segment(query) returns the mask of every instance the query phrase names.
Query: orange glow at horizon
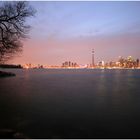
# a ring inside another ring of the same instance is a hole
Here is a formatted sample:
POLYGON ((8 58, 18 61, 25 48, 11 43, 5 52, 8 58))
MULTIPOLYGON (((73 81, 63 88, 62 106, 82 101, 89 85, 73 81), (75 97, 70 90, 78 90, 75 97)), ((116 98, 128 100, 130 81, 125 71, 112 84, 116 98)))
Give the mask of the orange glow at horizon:
POLYGON ((71 61, 76 62, 80 64, 87 64, 91 63, 91 51, 94 46, 95 52, 95 61, 97 62, 103 60, 107 61, 111 61, 117 58, 121 55, 125 57, 131 55, 134 57, 140 57, 138 52, 140 52, 140 48, 138 47, 139 43, 139 36, 135 36, 125 35, 123 36, 110 37, 100 38, 94 39, 90 37, 89 38, 64 40, 55 39, 49 40, 45 40, 41 39, 36 40, 30 39, 25 42, 24 41, 23 52, 20 57, 18 57, 14 58, 11 62, 13 63, 22 64, 30 63, 35 64, 61 65, 63 61, 71 61), (127 46, 125 47, 122 46, 127 46))

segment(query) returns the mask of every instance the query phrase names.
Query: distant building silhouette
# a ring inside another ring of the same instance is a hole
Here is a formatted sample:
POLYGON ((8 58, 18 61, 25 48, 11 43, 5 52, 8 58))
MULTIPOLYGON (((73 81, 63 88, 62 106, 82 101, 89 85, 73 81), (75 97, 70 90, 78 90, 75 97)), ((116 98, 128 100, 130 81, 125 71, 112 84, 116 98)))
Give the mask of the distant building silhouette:
POLYGON ((94 49, 92 49, 92 67, 94 67, 95 66, 94 61, 94 49))
POLYGON ((62 63, 62 67, 65 68, 75 68, 80 66, 77 64, 77 63, 69 61, 65 61, 67 62, 62 63))
POLYGON ((137 59, 136 62, 137 67, 139 67, 139 59, 137 59))

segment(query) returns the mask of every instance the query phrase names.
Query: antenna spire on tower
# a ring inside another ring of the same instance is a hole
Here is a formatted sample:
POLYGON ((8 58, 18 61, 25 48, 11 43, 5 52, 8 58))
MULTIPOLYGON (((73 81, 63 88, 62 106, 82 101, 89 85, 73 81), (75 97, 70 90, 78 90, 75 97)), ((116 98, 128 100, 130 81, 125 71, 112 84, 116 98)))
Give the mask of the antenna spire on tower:
POLYGON ((94 67, 94 49, 92 49, 92 67, 94 67))

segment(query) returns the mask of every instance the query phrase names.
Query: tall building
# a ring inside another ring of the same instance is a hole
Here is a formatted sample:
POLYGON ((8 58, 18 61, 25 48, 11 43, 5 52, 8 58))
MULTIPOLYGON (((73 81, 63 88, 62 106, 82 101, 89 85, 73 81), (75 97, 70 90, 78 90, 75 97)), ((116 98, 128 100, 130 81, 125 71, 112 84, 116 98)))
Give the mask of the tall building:
POLYGON ((139 67, 139 59, 137 59, 136 62, 137 67, 139 67))
POLYGON ((69 61, 65 61, 67 62, 62 63, 62 67, 65 68, 71 68, 69 67, 74 68, 75 66, 75 68, 80 66, 77 64, 77 63, 69 61))
POLYGON ((94 49, 92 49, 92 68, 94 65, 94 49))

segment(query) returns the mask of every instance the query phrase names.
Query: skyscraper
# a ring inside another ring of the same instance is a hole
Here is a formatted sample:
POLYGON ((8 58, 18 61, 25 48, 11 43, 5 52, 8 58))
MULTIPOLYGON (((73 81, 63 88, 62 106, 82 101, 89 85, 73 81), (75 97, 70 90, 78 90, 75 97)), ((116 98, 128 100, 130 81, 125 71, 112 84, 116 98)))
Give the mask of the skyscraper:
POLYGON ((94 49, 92 49, 92 67, 94 67, 94 49))

